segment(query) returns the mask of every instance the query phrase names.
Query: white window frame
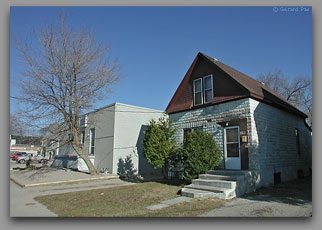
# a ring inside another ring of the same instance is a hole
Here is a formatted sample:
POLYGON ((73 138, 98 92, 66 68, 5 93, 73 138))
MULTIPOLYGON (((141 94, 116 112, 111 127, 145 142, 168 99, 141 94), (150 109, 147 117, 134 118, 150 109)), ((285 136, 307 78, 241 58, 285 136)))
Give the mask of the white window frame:
MULTIPOLYGON (((213 75, 211 74, 203 77, 203 82, 205 82, 205 78, 206 78, 210 77, 211 81, 211 100, 207 102, 206 101, 206 90, 210 90, 210 87, 209 89, 203 88, 203 94, 204 100, 203 100, 205 105, 206 104, 207 104, 212 102, 213 96, 213 75)), ((203 85, 206 86, 206 84, 203 85)))
POLYGON ((90 136, 89 151, 89 155, 90 155, 94 156, 95 154, 95 142, 96 134, 96 130, 95 128, 91 128, 90 131, 90 136), (92 144, 93 131, 94 129, 94 141, 93 139, 94 145, 92 145, 92 144), (93 151, 92 153, 92 149, 93 147, 93 151))
POLYGON ((204 104, 208 104, 212 102, 213 96, 213 75, 211 74, 209 75, 207 75, 201 78, 198 78, 193 81, 193 85, 194 101, 194 106, 196 106, 204 104), (206 78, 207 78, 210 77, 211 81, 211 88, 206 89, 205 88, 204 89, 205 85, 204 83, 206 78), (211 100, 206 102, 205 100, 206 98, 206 94, 205 96, 206 91, 210 90, 211 89, 211 100), (196 104, 196 93, 201 93, 201 102, 200 104, 196 104), (194 83, 198 81, 200 81, 201 87, 201 91, 196 92, 196 83, 194 83))
POLYGON ((82 130, 81 133, 81 144, 84 144, 85 142, 85 134, 86 134, 85 130, 82 130))
POLYGON ((194 99, 194 104, 195 106, 202 105, 203 103, 203 83, 202 78, 197 78, 199 79, 195 79, 193 82, 194 99), (201 102, 200 104, 196 104, 196 93, 201 93, 201 102), (196 86, 195 88, 196 84, 194 83, 198 81, 200 81, 201 85, 201 91, 196 92, 196 86))

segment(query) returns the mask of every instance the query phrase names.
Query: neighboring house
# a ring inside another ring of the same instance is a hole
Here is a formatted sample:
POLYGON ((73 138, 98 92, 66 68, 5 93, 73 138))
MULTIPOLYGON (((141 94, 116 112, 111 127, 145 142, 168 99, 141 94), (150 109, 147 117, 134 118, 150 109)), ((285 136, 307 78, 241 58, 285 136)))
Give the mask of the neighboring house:
POLYGON ((24 136, 10 135, 10 153, 13 154, 17 152, 24 152, 29 153, 35 155, 40 154, 42 151, 42 145, 41 138, 39 137, 28 136, 24 136))
POLYGON ((171 100, 166 110, 178 131, 176 135, 178 142, 182 143, 186 133, 198 128, 212 134, 217 144, 222 150, 222 160, 221 169, 237 171, 249 171, 256 175, 255 187, 268 186, 283 181, 291 180, 311 173, 312 161, 312 140, 311 131, 305 120, 307 116, 282 98, 277 93, 261 83, 211 57, 198 53, 171 100))
POLYGON ((65 135, 59 134, 60 133, 59 130, 60 129, 59 125, 55 124, 52 124, 47 127, 41 129, 40 132, 42 136, 42 143, 43 147, 42 156, 43 156, 49 159, 53 159, 55 156, 59 154, 59 151, 61 143, 64 138, 65 135))
POLYGON ((54 139, 49 139, 51 140, 46 140, 44 143, 44 150, 43 156, 47 158, 52 159, 57 155, 59 154, 60 143, 59 141, 54 139))
MULTIPOLYGON (((143 154, 143 142, 144 132, 151 119, 157 119, 164 115, 164 111, 150 109, 118 103, 117 102, 84 115, 80 120, 81 134, 81 143, 86 154, 88 154, 96 169, 100 171, 107 171, 114 174, 122 173, 131 170, 142 176, 160 175, 161 171, 153 169, 148 163, 143 154)), ((55 158, 54 166, 62 166, 75 169, 82 171, 89 171, 83 160, 77 156, 72 147, 69 145, 60 147, 59 153, 55 158)))

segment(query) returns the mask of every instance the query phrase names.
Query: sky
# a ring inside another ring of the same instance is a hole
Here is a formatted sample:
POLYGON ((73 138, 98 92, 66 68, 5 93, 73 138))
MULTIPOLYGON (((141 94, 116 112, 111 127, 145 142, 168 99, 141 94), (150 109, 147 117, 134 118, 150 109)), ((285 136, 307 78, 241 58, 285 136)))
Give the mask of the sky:
POLYGON ((15 113, 19 108, 14 98, 20 93, 17 84, 22 77, 23 66, 12 41, 13 38, 24 39, 32 29, 37 30, 41 25, 58 23, 58 13, 63 12, 67 15, 69 25, 76 28, 84 25, 96 31, 97 41, 112 45, 110 58, 117 58, 121 69, 122 80, 112 88, 112 93, 106 95, 106 99, 95 105, 99 108, 117 102, 160 110, 164 111, 196 55, 201 52, 216 59, 254 78, 260 74, 278 69, 291 78, 299 75, 312 77, 312 7, 282 7, 277 7, 10 7, 10 112, 15 113))

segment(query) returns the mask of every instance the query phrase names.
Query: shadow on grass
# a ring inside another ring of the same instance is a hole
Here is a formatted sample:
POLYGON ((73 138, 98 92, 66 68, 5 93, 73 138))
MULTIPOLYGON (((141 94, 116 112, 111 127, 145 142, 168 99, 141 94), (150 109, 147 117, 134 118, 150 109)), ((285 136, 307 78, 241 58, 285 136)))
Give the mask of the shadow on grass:
POLYGON ((179 186, 183 186, 190 183, 190 182, 184 180, 176 179, 157 178, 145 178, 135 175, 119 175, 120 180, 127 181, 125 182, 141 183, 154 182, 169 185, 179 186))
POLYGON ((160 178, 157 178, 153 179, 149 179, 145 181, 148 182, 152 181, 158 183, 169 185, 179 186, 183 186, 182 187, 188 184, 190 184, 190 182, 183 180, 178 179, 176 178, 172 179, 160 178))
POLYGON ((288 204, 298 206, 304 205, 312 203, 312 177, 307 177, 305 178, 283 183, 270 187, 258 189, 256 192, 244 195, 242 198, 250 200, 257 201, 275 202, 288 204))

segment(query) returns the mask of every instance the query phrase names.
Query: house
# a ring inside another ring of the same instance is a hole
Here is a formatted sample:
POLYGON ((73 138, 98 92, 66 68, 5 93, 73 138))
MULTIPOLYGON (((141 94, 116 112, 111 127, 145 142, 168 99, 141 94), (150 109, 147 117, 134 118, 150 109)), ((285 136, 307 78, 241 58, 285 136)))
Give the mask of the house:
POLYGON ((222 159, 221 170, 210 171, 211 174, 221 174, 216 177, 208 177, 218 179, 222 176, 244 175, 252 186, 246 191, 253 191, 256 187, 269 186, 274 184, 310 174, 312 165, 312 140, 311 131, 305 120, 308 116, 297 109, 264 84, 215 59, 201 53, 198 53, 168 105, 166 111, 178 131, 176 135, 178 142, 182 143, 186 133, 195 129, 201 129, 212 134, 217 144, 222 149, 222 159))
POLYGON ((12 155, 17 152, 24 152, 36 155, 42 152, 42 145, 41 138, 39 137, 30 136, 26 136, 10 135, 10 154, 12 155))
MULTIPOLYGON (((148 163, 143 154, 143 142, 144 132, 151 119, 158 119, 164 115, 164 111, 155 110, 141 107, 119 103, 115 103, 83 115, 80 120, 81 134, 81 143, 85 152, 89 157, 96 169, 102 172, 109 172, 115 174, 121 174, 130 170, 141 176, 160 176, 162 171, 153 169, 148 163)), ((74 169, 81 171, 88 171, 86 164, 74 151, 69 144, 64 146, 60 146, 58 155, 56 155, 53 166, 61 166, 74 169)))

